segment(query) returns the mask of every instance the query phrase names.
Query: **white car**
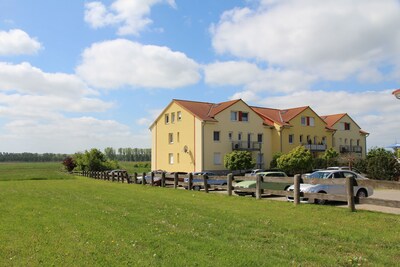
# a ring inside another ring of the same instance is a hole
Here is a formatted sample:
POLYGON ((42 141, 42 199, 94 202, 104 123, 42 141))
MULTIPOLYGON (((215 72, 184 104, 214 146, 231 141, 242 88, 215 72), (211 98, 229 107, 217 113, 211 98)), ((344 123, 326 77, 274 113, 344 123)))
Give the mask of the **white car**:
MULTIPOLYGON (((337 185, 315 184, 300 184, 300 192, 309 193, 321 193, 339 195, 346 195, 346 185, 344 184, 337 185)), ((353 177, 358 180, 368 179, 354 172, 346 170, 323 170, 321 171, 317 171, 308 176, 307 178, 314 179, 329 179, 342 178, 353 177)), ((359 186, 354 186, 354 195, 357 197, 368 197, 373 195, 373 189, 369 187, 359 186)), ((309 199, 305 197, 301 197, 299 201, 309 203, 325 204, 327 200, 309 199)), ((291 191, 295 190, 294 189, 294 184, 286 190, 291 191)), ((288 201, 293 201, 293 197, 288 197, 288 201)))

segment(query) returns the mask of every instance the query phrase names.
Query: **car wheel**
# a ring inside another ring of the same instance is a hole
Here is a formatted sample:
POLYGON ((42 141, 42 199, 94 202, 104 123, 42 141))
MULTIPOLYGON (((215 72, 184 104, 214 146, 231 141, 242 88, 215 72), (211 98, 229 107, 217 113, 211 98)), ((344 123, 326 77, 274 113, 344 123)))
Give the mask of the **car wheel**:
POLYGON ((359 202, 359 198, 362 197, 360 198, 364 198, 368 197, 368 194, 366 190, 364 189, 359 189, 356 195, 356 204, 360 203, 359 202))
MULTIPOLYGON (((321 199, 314 199, 314 203, 320 205, 325 205, 327 202, 327 200, 321 199)), ((323 191, 321 192, 317 192, 320 193, 325 194, 327 193, 323 191)))
POLYGON ((201 187, 199 186, 193 186, 193 190, 198 191, 200 191, 201 187))

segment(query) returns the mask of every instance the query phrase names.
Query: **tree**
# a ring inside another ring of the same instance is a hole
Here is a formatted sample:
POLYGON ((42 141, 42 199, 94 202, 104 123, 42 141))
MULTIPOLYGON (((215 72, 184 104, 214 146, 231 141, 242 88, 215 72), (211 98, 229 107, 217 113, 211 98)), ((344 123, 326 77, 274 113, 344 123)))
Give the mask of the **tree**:
POLYGON ((69 156, 65 158, 62 163, 67 171, 70 172, 77 166, 74 160, 71 156, 69 156))
POLYGON ((108 160, 104 154, 99 150, 94 148, 89 151, 85 151, 84 153, 77 153, 74 155, 74 159, 76 163, 78 168, 83 171, 101 171, 115 169, 119 168, 118 163, 115 161, 108 160))
POLYGON ((255 165, 255 163, 250 152, 246 151, 238 151, 236 150, 229 153, 224 156, 224 166, 230 170, 244 170, 253 168, 255 165))
POLYGON ((112 160, 116 160, 116 152, 114 148, 110 147, 106 147, 104 150, 104 153, 108 159, 112 160))
POLYGON ((313 162, 311 153, 303 146, 298 146, 292 150, 287 154, 285 154, 281 156, 277 159, 278 168, 279 168, 290 174, 297 174, 297 173, 301 174, 311 170, 312 162, 313 162))
POLYGON ((382 180, 397 180, 400 175, 400 165, 392 152, 388 151, 383 148, 373 148, 368 152, 367 157, 367 167, 368 177, 373 179, 382 180))
POLYGON ((279 152, 274 154, 272 159, 270 163, 270 168, 272 169, 277 168, 277 160, 281 155, 282 157, 283 153, 279 152))
POLYGON ((326 161, 326 166, 324 167, 330 167, 328 166, 336 165, 339 154, 332 146, 331 148, 327 149, 323 155, 322 154, 322 158, 326 161))

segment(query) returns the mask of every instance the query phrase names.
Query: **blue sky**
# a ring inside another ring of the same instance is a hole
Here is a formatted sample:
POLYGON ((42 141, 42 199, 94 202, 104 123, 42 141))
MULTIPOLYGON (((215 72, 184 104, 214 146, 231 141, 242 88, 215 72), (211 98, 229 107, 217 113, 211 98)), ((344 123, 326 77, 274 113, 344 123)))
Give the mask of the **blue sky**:
POLYGON ((400 102, 390 93, 400 86, 400 2, 393 0, 362 1, 330 0, 325 1, 311 0, 189 0, 124 0, 104 1, 0 0, 0 151, 15 152, 40 152, 72 153, 95 147, 150 147, 151 140, 148 126, 172 99, 218 102, 241 98, 249 104, 282 109, 309 105, 320 115, 347 113, 370 135, 367 140, 369 147, 378 146, 383 147, 400 140, 400 102))

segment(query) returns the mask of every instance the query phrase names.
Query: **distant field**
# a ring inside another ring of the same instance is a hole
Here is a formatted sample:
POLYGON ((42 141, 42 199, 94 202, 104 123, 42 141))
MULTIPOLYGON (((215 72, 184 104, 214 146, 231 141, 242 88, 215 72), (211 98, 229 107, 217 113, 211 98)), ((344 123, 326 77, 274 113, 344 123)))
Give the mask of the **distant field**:
MULTIPOLYGON (((290 203, 266 200, 258 201, 252 198, 229 197, 225 195, 166 188, 153 188, 149 186, 115 183, 82 177, 71 179, 51 179, 57 167, 49 168, 49 173, 42 173, 44 168, 31 168, 41 173, 35 177, 47 177, 47 180, 0 181, 0 266, 396 266, 400 261, 400 237, 397 233, 400 226, 400 216, 362 211, 352 213, 347 210, 330 206, 302 205, 295 207, 290 203)), ((0 165, 0 174, 4 169, 4 165, 0 165)), ((21 173, 26 171, 21 164, 21 173)))
POLYGON ((49 180, 70 179, 74 178, 63 172, 63 167, 61 163, 55 162, 51 162, 47 163, 0 163, 0 181, 9 180, 49 180))
POLYGON ((132 162, 120 161, 119 164, 121 168, 127 170, 129 174, 134 174, 132 173, 137 172, 138 174, 142 174, 144 172, 149 172, 151 169, 151 163, 149 162, 132 162), (143 167, 147 164, 148 167, 143 167), (137 166, 139 167, 134 167, 137 166))

